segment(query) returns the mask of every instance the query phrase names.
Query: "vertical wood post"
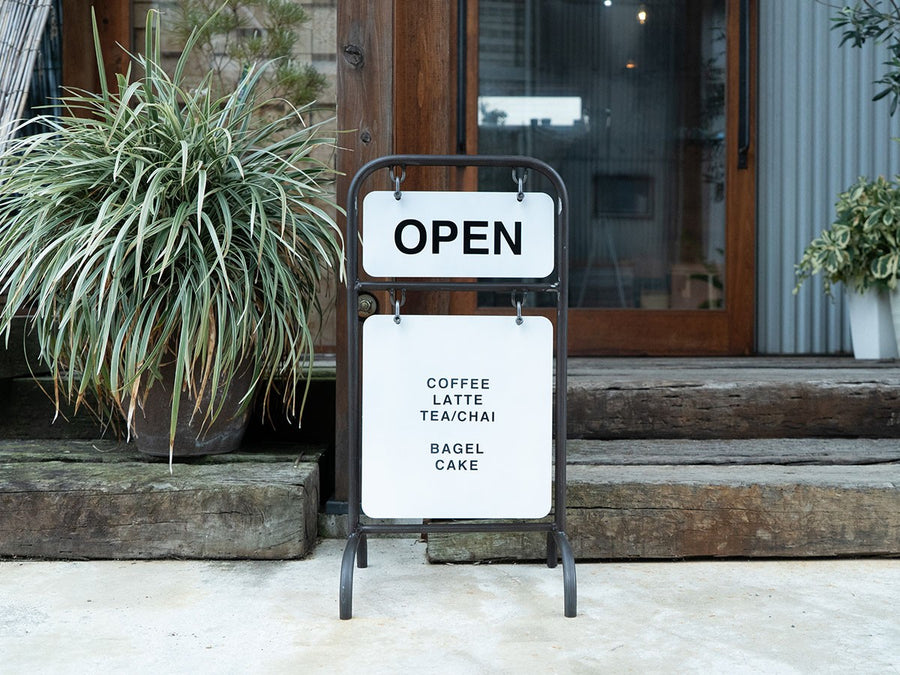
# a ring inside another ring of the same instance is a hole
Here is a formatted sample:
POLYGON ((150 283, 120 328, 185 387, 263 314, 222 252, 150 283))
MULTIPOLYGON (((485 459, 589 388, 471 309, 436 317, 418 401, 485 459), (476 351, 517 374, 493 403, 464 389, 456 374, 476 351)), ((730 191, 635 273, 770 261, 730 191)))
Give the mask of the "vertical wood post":
POLYGON ((97 70, 91 22, 92 5, 96 13, 101 46, 103 52, 107 82, 114 83, 116 73, 125 73, 130 59, 123 49, 132 50, 132 0, 109 0, 93 3, 82 0, 62 0, 62 47, 63 85, 95 92, 101 88, 97 70))
MULTIPOLYGON (((338 90, 337 123, 340 130, 337 168, 342 174, 336 184, 338 203, 345 207, 348 187, 353 176, 359 168, 370 160, 393 152, 394 10, 393 1, 359 2, 352 0, 338 0, 337 86, 338 90)), ((334 500, 347 501, 347 420, 352 411, 347 410, 347 364, 342 355, 346 353, 347 337, 345 294, 340 289, 337 295, 336 330, 337 367, 336 374, 335 485, 334 500)), ((357 235, 347 232, 345 220, 344 237, 357 235)))
MULTIPOLYGON (((457 2, 406 2, 400 0, 395 4, 394 63, 395 72, 394 89, 395 104, 394 115, 395 154, 453 154, 457 152, 456 90, 457 2)), ((404 183, 405 189, 446 190, 456 187, 456 175, 461 170, 448 167, 418 168, 404 183)), ((450 310, 450 296, 444 292, 410 293, 404 310, 408 313, 443 314, 450 310)))

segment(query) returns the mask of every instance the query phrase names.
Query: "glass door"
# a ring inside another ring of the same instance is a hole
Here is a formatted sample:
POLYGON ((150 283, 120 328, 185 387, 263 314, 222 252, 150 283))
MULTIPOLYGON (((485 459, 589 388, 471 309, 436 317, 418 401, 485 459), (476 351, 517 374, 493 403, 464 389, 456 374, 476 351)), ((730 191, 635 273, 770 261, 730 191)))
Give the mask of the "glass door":
MULTIPOLYGON (((557 169, 568 186, 570 201, 570 310, 573 353, 633 353, 637 354, 746 353, 752 348, 753 294, 753 182, 751 138, 751 3, 741 0, 477 0, 477 111, 477 151, 482 154, 525 154, 541 158, 557 169)), ((480 190, 509 190, 512 177, 481 170, 477 180, 480 190)), ((482 294, 474 301, 478 307, 507 306, 510 299, 482 294)), ((530 297, 532 308, 544 302, 530 297)))

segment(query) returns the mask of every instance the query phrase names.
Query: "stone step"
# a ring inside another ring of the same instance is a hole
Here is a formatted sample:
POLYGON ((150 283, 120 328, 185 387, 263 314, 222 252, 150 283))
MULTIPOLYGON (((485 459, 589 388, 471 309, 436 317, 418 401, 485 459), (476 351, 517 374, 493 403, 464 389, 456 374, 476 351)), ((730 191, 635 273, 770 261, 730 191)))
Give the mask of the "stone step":
MULTIPOLYGON (((756 357, 752 358, 641 359, 610 358, 570 359, 568 395, 568 437, 575 439, 675 439, 844 437, 900 438, 900 371, 894 362, 860 361, 847 358, 756 357)), ((31 379, 22 376, 0 380, 0 438, 62 438, 89 439, 99 437, 104 430, 85 410, 77 415, 67 406, 58 417, 47 393, 53 390, 48 378, 31 379)), ((316 367, 301 441, 321 442, 334 437, 334 360, 321 360, 316 367)))
MULTIPOLYGON (((567 485, 567 532, 577 559, 672 559, 718 557, 802 557, 900 555, 900 451, 895 440, 858 440, 786 439, 778 441, 621 442, 572 444, 567 485)), ((466 562, 492 560, 540 560, 545 554, 545 536, 538 534, 430 534, 428 538, 428 556, 433 562, 466 562)))
POLYGON ((266 447, 174 465, 171 474, 167 463, 145 459, 129 446, 109 441, 0 441, 0 557, 68 559, 244 558, 267 559, 302 558, 313 548, 317 535, 317 513, 319 505, 319 460, 322 450, 266 447))
POLYGON ((859 361, 847 358, 756 357, 750 358, 644 359, 570 359, 568 386, 568 437, 578 439, 675 439, 846 437, 900 438, 900 372, 895 362, 859 361))

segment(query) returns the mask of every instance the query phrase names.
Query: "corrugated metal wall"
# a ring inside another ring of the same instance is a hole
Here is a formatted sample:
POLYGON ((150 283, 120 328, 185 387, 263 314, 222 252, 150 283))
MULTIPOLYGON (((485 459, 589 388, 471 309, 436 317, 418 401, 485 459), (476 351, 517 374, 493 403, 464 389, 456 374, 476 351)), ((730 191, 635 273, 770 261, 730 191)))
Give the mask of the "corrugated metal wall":
POLYGON ((835 10, 815 0, 760 0, 759 59, 757 326, 757 351, 762 354, 795 353, 833 353, 851 350, 843 298, 826 299, 819 279, 806 283, 797 296, 793 296, 794 267, 807 243, 832 223, 836 195, 861 175, 900 174, 900 143, 891 139, 900 136, 900 112, 890 119, 888 101, 871 102, 872 95, 879 89, 871 83, 882 75, 885 50, 868 44, 861 49, 839 46, 840 32, 831 30, 830 18, 835 10))

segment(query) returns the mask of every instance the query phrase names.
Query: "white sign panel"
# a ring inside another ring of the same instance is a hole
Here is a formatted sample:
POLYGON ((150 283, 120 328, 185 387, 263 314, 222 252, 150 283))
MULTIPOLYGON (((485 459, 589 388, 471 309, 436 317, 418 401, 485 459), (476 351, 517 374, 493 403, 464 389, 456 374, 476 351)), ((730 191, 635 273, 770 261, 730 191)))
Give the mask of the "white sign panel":
POLYGON ((397 325, 392 315, 374 315, 363 324, 361 501, 364 513, 374 518, 541 518, 549 513, 551 504, 552 462, 552 323, 544 317, 528 317, 518 326, 513 316, 403 316, 397 325))
POLYGON ((550 275, 554 268, 554 202, 547 193, 527 192, 522 201, 518 201, 516 192, 426 192, 404 191, 398 201, 391 191, 378 191, 367 194, 363 202, 363 269, 374 277, 448 277, 543 278, 550 275))

